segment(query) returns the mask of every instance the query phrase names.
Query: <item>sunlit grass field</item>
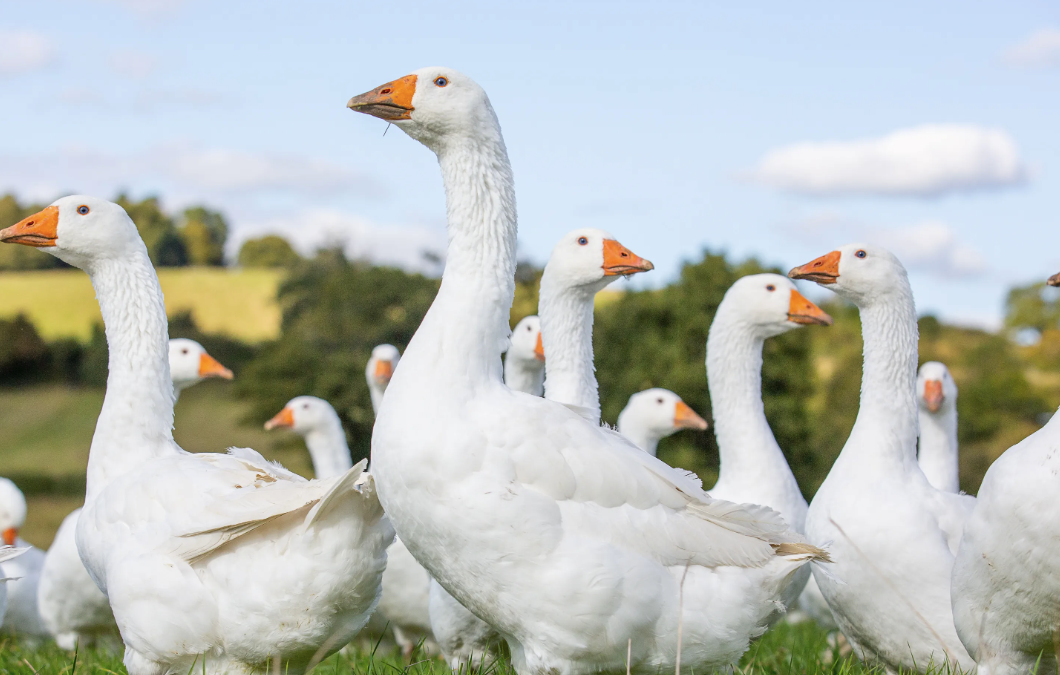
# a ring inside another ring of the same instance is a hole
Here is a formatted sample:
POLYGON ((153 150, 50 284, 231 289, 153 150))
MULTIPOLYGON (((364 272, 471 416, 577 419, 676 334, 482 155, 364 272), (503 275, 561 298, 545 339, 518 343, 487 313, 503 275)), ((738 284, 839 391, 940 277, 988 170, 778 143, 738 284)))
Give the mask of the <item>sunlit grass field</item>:
MULTIPOLYGON (((882 670, 865 666, 851 656, 841 656, 829 643, 827 634, 810 621, 793 625, 781 623, 753 644, 734 672, 740 675, 840 675, 883 674, 882 670)), ((0 673, 32 673, 62 675, 87 675, 125 673, 120 654, 112 651, 91 649, 78 653, 74 672, 74 656, 59 649, 52 643, 36 648, 20 645, 16 640, 9 638, 0 643, 0 673)), ((450 675, 454 672, 439 658, 432 658, 421 653, 414 653, 409 660, 402 659, 398 653, 356 651, 351 654, 336 654, 319 665, 314 672, 320 675, 356 674, 361 675, 450 675)), ((514 671, 506 661, 458 675, 514 675, 514 671)), ((941 675, 945 671, 928 669, 928 673, 941 675)), ((691 669, 683 668, 685 675, 695 675, 691 669)))
MULTIPOLYGON (((235 269, 200 267, 196 268, 159 268, 158 272, 169 316, 190 310, 198 326, 206 333, 220 333, 246 342, 255 343, 277 337, 280 329, 280 309, 274 298, 283 272, 271 269, 235 269)), ((46 341, 69 336, 84 341, 89 339, 93 324, 103 323, 88 276, 80 270, 63 269, 25 272, 0 272, 0 318, 8 318, 23 312, 29 317, 46 341)))

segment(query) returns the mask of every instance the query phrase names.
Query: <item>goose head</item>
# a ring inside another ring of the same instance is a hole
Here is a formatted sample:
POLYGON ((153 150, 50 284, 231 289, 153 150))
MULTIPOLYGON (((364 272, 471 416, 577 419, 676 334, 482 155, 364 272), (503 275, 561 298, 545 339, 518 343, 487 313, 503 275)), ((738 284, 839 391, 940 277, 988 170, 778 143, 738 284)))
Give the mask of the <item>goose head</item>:
POLYGON ((917 398, 919 407, 933 414, 945 410, 949 410, 956 407, 957 387, 947 367, 941 362, 932 361, 924 363, 919 370, 916 384, 917 398))
POLYGON ((331 404, 320 398, 312 396, 299 396, 290 400, 281 411, 264 424, 264 429, 269 430, 280 428, 287 428, 303 436, 314 431, 320 431, 332 428, 336 422, 340 423, 337 414, 331 404))
POLYGON ((0 478, 0 535, 4 544, 8 546, 15 546, 20 531, 25 522, 27 511, 27 504, 24 496, 20 489, 10 480, 6 478, 0 478))
POLYGON ((89 196, 73 195, 59 199, 44 209, 1 231, 0 242, 20 244, 39 248, 82 270, 101 260, 124 260, 131 254, 146 254, 146 249, 135 225, 121 206, 105 200, 89 196))
POLYGON ((567 233, 554 248, 543 273, 542 284, 559 288, 580 289, 593 295, 618 278, 652 270, 654 266, 651 262, 638 256, 621 244, 608 232, 592 228, 580 228, 567 233))
POLYGON ((540 320, 537 315, 529 315, 520 320, 512 331, 508 353, 508 358, 514 358, 527 363, 531 362, 544 363, 545 357, 541 335, 540 320))
POLYGON ((765 273, 742 277, 731 286, 726 293, 719 311, 737 315, 740 322, 750 326, 756 335, 764 339, 775 336, 802 325, 830 325, 834 322, 830 316, 799 293, 792 281, 778 274, 765 273))
POLYGON ((183 338, 176 338, 169 341, 169 360, 171 374, 175 390, 180 391, 207 378, 217 377, 230 380, 234 378, 232 371, 227 368, 207 353, 204 347, 194 340, 183 338))
POLYGON ((870 244, 857 243, 843 246, 804 265, 792 269, 787 276, 793 279, 804 279, 813 281, 834 291, 839 295, 863 307, 879 299, 884 299, 895 293, 910 294, 906 270, 897 257, 885 248, 870 244))
POLYGON ((684 429, 705 430, 708 426, 707 421, 699 415, 674 392, 660 388, 652 388, 632 395, 619 417, 619 429, 632 428, 642 429, 651 437, 662 438, 684 429))
POLYGON ((386 389, 394 373, 400 358, 400 353, 397 348, 389 344, 383 344, 374 347, 366 368, 366 379, 372 385, 382 391, 386 389))
POLYGON ((410 136, 437 152, 453 139, 469 139, 491 130, 499 131, 499 124, 485 91, 470 78, 453 69, 444 67, 430 67, 421 69, 350 99, 347 106, 352 110, 370 115, 394 124, 410 136))

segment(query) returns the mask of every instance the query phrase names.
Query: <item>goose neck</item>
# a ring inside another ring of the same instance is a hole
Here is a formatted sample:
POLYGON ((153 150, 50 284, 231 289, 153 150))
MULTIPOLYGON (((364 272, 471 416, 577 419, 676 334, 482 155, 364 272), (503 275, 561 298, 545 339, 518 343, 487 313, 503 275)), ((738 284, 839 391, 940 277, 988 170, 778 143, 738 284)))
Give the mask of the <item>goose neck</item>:
POLYGON ((592 338, 595 291, 591 289, 563 287, 553 282, 547 271, 541 282, 539 306, 542 342, 546 357, 544 390, 546 399, 587 409, 599 422, 600 412, 598 386, 595 374, 592 338))
POLYGON ((652 456, 657 456, 657 446, 663 436, 653 430, 644 422, 629 415, 619 415, 617 427, 619 433, 624 436, 632 443, 652 456))
POLYGON ((159 456, 178 451, 172 437, 174 393, 168 362, 168 326, 162 292, 156 275, 143 244, 132 259, 95 261, 87 270, 97 297, 104 323, 109 353, 107 387, 103 405, 91 443, 87 477, 87 500, 115 478, 159 456))
POLYGON ((753 326, 719 312, 708 333, 707 354, 707 373, 715 433, 719 449, 720 464, 719 481, 758 470, 777 461, 785 461, 765 416, 761 388, 762 353, 764 341, 753 326))
POLYGON ((504 361, 504 383, 510 389, 530 394, 534 396, 541 396, 543 392, 544 370, 544 364, 536 360, 529 360, 514 356, 509 352, 504 361))
POLYGON ((948 492, 957 492, 959 488, 959 475, 957 421, 956 410, 949 408, 933 414, 921 409, 919 415, 919 433, 918 462, 931 484, 940 490, 948 492))
POLYGON ((334 421, 317 429, 313 429, 305 434, 304 439, 312 461, 315 477, 319 479, 331 478, 342 474, 349 470, 353 464, 344 431, 339 420, 334 421))

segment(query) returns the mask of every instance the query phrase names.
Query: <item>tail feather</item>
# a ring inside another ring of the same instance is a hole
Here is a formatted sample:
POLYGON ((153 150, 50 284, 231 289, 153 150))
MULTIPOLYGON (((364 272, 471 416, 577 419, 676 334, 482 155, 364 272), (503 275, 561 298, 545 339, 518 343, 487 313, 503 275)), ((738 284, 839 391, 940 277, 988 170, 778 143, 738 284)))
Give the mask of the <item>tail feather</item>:
POLYGON ((367 463, 366 459, 360 461, 338 480, 335 484, 314 506, 306 516, 303 528, 307 529, 317 522, 352 493, 356 493, 366 500, 372 501, 381 514, 382 510, 376 494, 374 480, 371 475, 365 475, 367 463), (366 476, 364 481, 360 482, 362 475, 366 476))
POLYGON ((773 545, 776 554, 782 556, 807 556, 811 562, 820 563, 830 563, 832 561, 827 550, 802 542, 788 542, 773 545))

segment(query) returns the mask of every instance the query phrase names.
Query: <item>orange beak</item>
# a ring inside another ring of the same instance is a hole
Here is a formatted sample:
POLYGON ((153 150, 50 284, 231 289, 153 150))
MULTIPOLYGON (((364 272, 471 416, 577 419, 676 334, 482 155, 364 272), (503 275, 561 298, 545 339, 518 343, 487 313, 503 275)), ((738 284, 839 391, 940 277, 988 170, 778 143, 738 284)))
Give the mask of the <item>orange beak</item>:
POLYGON ((39 248, 56 246, 59 209, 55 206, 49 206, 41 211, 24 219, 12 226, 0 231, 0 242, 25 245, 39 248))
POLYGON ((538 361, 545 362, 545 353, 543 347, 543 343, 542 336, 541 332, 538 332, 534 350, 535 357, 538 361))
POLYGON ((265 430, 271 430, 275 428, 292 428, 294 425, 293 411, 289 407, 285 407, 264 425, 265 430))
POLYGON ((1060 286, 1060 273, 1052 275, 1047 281, 1048 286, 1060 286))
POLYGON ((827 326, 833 324, 832 318, 826 313, 813 303, 808 300, 796 290, 792 290, 789 305, 788 320, 794 323, 807 325, 814 324, 827 326))
POLYGON ((925 380, 923 398, 927 408, 930 412, 935 413, 940 409, 944 399, 943 387, 941 380, 925 380))
POLYGON ((788 275, 791 279, 806 279, 822 285, 833 285, 839 277, 839 263, 842 254, 838 251, 833 251, 806 264, 791 270, 788 275))
POLYGON ((19 531, 18 528, 8 528, 3 531, 2 534, 3 541, 6 545, 10 546, 14 546, 16 543, 19 531))
POLYGON ((678 401, 675 406, 674 423, 674 427, 678 429, 690 429, 703 430, 707 429, 708 425, 707 421, 697 414, 692 408, 682 401, 678 401))
POLYGON ((228 369, 210 355, 204 353, 200 355, 200 360, 198 374, 200 378, 218 377, 229 380, 234 379, 234 374, 228 369))
POLYGON ((626 276, 641 272, 649 271, 654 269, 653 264, 649 261, 639 257, 615 240, 605 239, 603 243, 603 263, 602 267, 606 276, 626 276))
POLYGON ((414 109, 412 99, 416 89, 417 75, 409 75, 400 79, 387 83, 368 92, 354 97, 349 100, 347 107, 354 111, 364 113, 388 121, 406 120, 411 119, 411 113, 414 109))
POLYGON ((374 374, 374 378, 378 384, 388 384, 393 376, 393 366, 391 361, 387 360, 380 360, 377 361, 374 374))

